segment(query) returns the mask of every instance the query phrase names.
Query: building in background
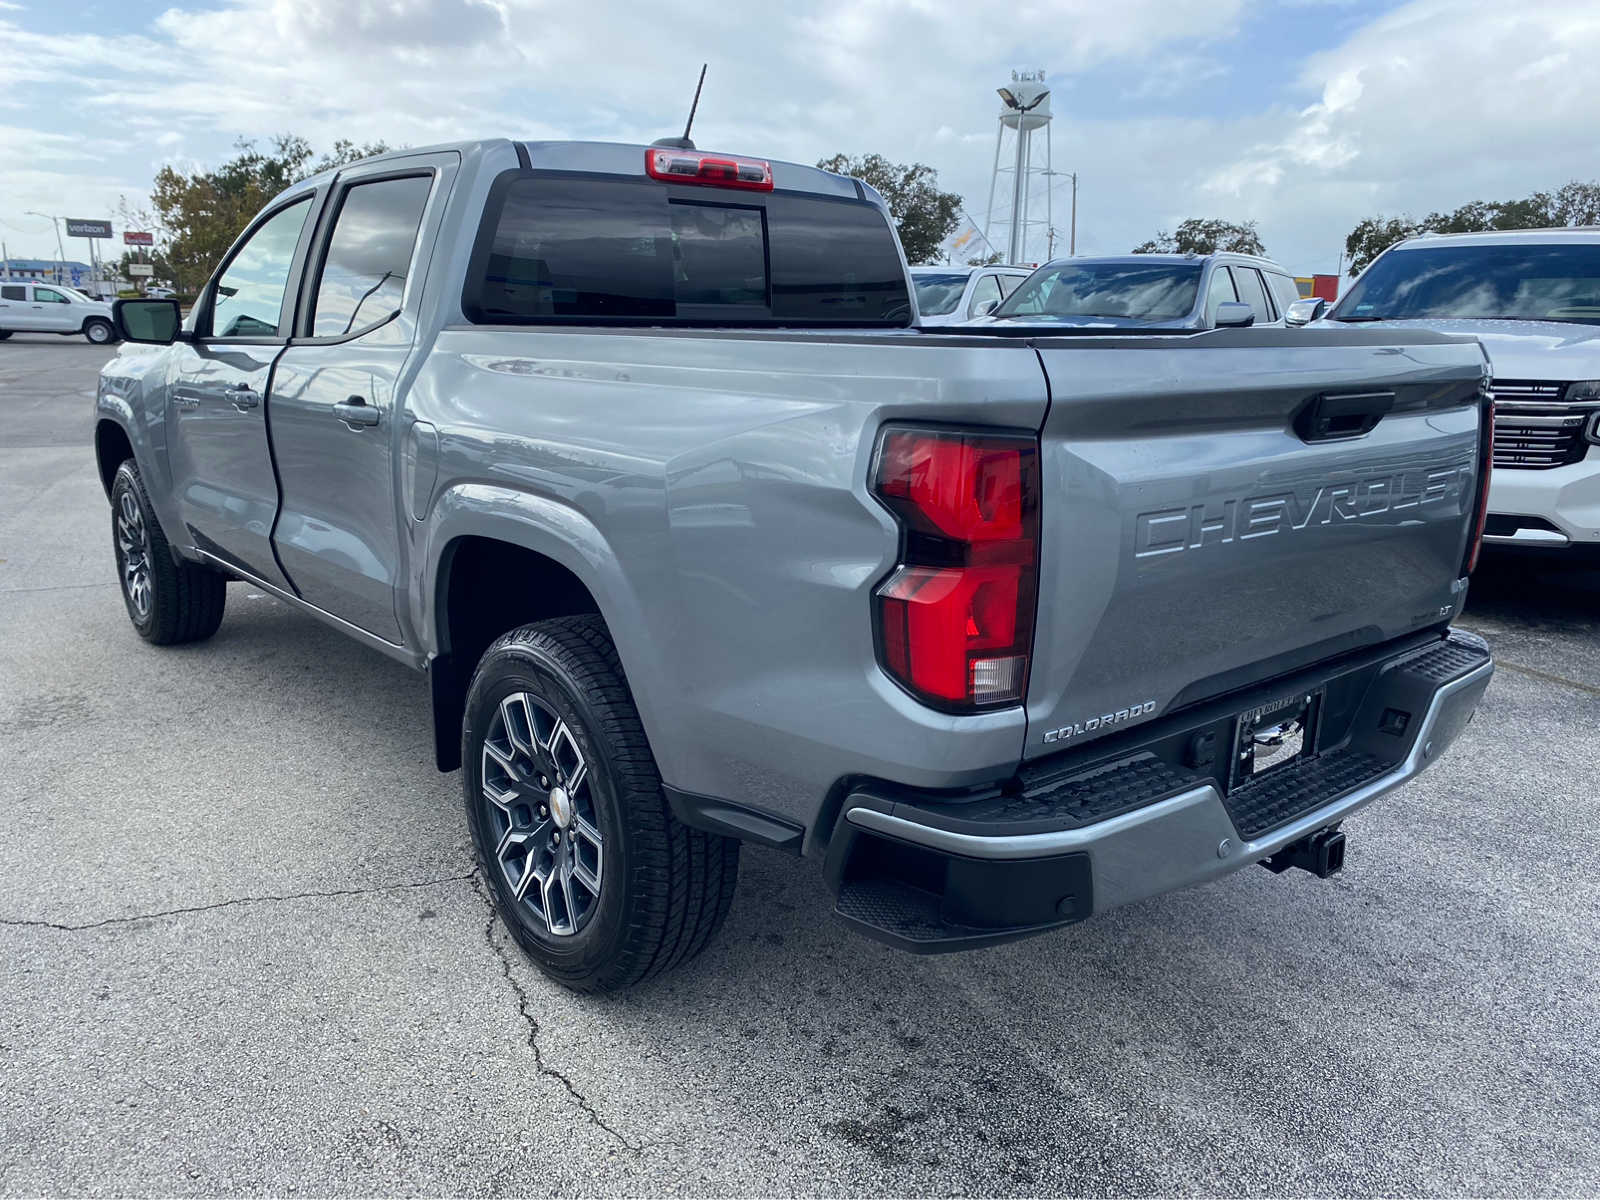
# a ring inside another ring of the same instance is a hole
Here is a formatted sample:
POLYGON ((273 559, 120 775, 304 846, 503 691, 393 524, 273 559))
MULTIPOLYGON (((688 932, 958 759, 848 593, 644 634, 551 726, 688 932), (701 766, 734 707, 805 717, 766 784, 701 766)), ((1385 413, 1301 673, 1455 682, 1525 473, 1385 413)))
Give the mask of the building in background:
POLYGON ((1317 297, 1332 303, 1338 299, 1339 276, 1335 274, 1316 274, 1311 276, 1296 277, 1295 282, 1301 298, 1317 297))

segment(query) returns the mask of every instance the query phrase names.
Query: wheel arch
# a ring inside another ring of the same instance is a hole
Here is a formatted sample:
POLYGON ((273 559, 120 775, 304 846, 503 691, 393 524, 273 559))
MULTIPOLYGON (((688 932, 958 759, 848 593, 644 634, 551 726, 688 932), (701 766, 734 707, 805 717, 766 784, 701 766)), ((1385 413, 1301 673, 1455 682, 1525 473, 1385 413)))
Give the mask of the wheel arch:
MULTIPOLYGON (((417 630, 426 643, 432 698, 436 765, 444 772, 459 767, 462 707, 477 661, 491 642, 511 629, 548 618, 590 612, 600 615, 627 671, 649 653, 638 619, 638 606, 606 539, 590 521, 571 507, 546 498, 488 485, 462 485, 442 493, 430 514, 424 569, 412 597, 417 630)), ((634 685, 635 699, 648 731, 647 703, 634 685)))
POLYGON ((105 494, 109 500, 115 475, 122 462, 136 457, 131 440, 126 430, 118 421, 102 414, 96 421, 94 440, 97 469, 105 494))

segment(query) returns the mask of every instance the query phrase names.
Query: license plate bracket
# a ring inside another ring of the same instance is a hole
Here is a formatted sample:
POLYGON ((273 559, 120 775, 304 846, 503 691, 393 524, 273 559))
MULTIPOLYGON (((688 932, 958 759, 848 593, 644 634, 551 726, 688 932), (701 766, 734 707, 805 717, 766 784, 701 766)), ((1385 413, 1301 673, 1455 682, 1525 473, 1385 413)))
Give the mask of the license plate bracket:
POLYGON ((1313 753, 1316 742, 1317 723, 1323 696, 1321 690, 1296 693, 1245 711, 1236 719, 1232 776, 1232 786, 1245 785, 1269 775, 1292 767, 1313 753))

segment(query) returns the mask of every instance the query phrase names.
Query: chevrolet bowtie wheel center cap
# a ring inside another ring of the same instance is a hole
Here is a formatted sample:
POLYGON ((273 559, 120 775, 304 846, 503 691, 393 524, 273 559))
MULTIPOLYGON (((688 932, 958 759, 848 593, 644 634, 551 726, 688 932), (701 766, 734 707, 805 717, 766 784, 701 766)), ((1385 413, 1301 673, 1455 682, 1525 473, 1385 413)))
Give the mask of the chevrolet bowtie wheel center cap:
POLYGON ((561 829, 565 830, 571 827, 574 814, 574 806, 566 790, 559 785, 551 789, 549 797, 549 809, 552 818, 561 829))

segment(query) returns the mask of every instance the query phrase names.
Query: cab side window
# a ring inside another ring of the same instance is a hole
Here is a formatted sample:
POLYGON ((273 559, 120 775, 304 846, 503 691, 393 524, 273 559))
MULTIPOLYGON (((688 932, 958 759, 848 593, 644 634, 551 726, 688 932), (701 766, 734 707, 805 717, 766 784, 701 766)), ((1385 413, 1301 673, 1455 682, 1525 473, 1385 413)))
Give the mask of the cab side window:
POLYGON ((392 317, 400 309, 420 224, 432 185, 432 175, 419 175, 354 184, 345 192, 321 268, 314 300, 313 337, 340 337, 370 328, 392 317))
POLYGON ((987 274, 980 278, 974 288, 973 296, 968 308, 968 317, 977 315, 983 304, 991 300, 997 305, 1003 298, 999 282, 994 274, 987 274))
POLYGON ((1255 313, 1256 322, 1263 325, 1276 319, 1266 294, 1259 272, 1252 268, 1236 266, 1230 268, 1234 276, 1234 281, 1241 301, 1249 305, 1255 313))
POLYGON ((1214 267, 1208 289, 1205 310, 1205 321, 1208 326, 1214 326, 1217 317, 1219 306, 1225 302, 1236 302, 1238 297, 1227 267, 1218 265, 1214 267))
POLYGON ((11 301, 26 301, 26 289, 19 285, 0 286, 0 299, 11 301))
POLYGON ((71 302, 67 296, 53 289, 42 287, 34 287, 34 302, 39 303, 57 303, 66 304, 71 302))
POLYGON ((309 196, 276 212, 260 225, 233 257, 217 280, 210 314, 209 335, 216 337, 276 337, 288 326, 282 312, 285 292, 300 235, 311 207, 309 196))

